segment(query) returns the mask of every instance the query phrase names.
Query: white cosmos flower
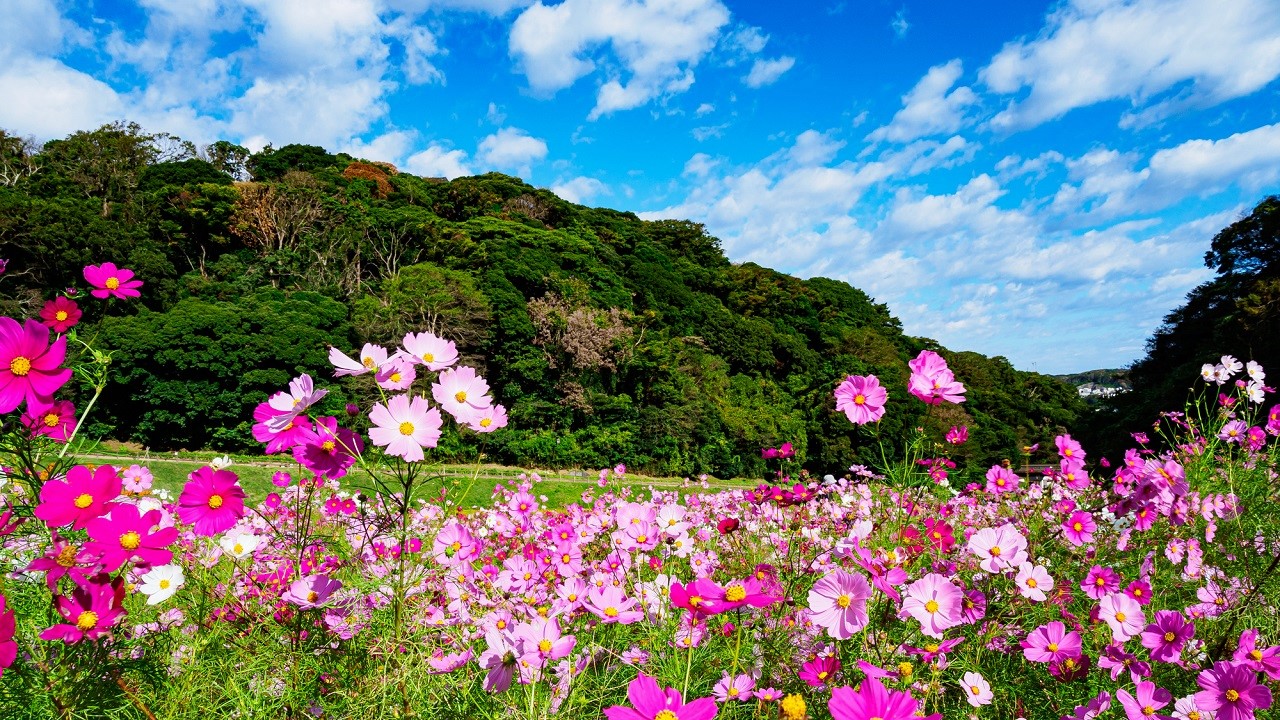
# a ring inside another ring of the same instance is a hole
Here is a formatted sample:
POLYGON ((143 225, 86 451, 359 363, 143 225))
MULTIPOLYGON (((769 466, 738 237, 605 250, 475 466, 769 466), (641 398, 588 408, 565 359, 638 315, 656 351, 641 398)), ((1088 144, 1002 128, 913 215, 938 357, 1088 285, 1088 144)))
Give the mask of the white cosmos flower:
POLYGON ((170 565, 155 566, 142 577, 142 583, 138 590, 148 596, 147 604, 154 605, 171 598, 175 593, 185 582, 185 577, 182 569, 179 565, 168 564, 170 565))
POLYGON ((253 553, 261 542, 261 538, 251 533, 236 529, 232 529, 224 535, 219 542, 224 551, 237 559, 241 559, 253 553))

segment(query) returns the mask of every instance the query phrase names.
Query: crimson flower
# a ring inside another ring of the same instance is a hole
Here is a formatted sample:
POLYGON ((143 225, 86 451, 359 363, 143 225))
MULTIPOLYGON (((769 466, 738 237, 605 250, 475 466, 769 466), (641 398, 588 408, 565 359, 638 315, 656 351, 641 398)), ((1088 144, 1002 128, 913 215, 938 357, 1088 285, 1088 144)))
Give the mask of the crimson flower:
POLYGON ((63 333, 78 323, 82 316, 82 312, 74 301, 62 296, 57 296, 54 300, 47 301, 38 314, 45 325, 56 332, 63 333))
POLYGON ((68 623, 51 626, 40 634, 42 640, 61 640, 70 645, 85 639, 96 639, 109 631, 123 613, 124 586, 122 581, 108 582, 104 575, 99 578, 77 587, 70 598, 63 596, 56 597, 57 611, 68 623))

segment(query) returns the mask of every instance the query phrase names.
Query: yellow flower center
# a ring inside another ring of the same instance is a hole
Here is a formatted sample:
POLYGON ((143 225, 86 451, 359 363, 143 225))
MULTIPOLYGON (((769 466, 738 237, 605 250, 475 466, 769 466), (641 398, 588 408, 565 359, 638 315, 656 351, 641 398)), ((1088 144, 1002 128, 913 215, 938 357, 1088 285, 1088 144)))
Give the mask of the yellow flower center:
POLYGON ((332 440, 327 440, 320 445, 324 451, 329 452, 333 452, 336 447, 336 443, 332 440))
POLYGON ((399 427, 399 432, 405 436, 409 436, 413 434, 415 430, 414 425, 410 422, 406 422, 401 423, 399 427))
POLYGON ((243 553, 244 551, 243 545, 237 541, 233 547, 233 554, 239 555, 243 553))
POLYGON ((975 685, 971 685, 969 689, 972 694, 976 696, 981 694, 981 688, 975 685))
POLYGON ((848 594, 844 594, 839 596, 836 603, 841 609, 846 609, 850 606, 851 602, 851 598, 848 594))
POLYGON ((725 598, 730 602, 739 602, 745 599, 747 594, 742 585, 734 584, 725 589, 725 598))
POLYGON ((465 402, 467 397, 466 391, 458 391, 455 395, 455 400, 460 403, 465 402))
POLYGON ((61 549, 55 559, 56 563, 65 568, 70 568, 76 565, 76 557, 78 553, 78 547, 74 545, 67 545, 61 549))
POLYGON ((999 546, 992 546, 989 551, 990 555, 997 557, 1001 556, 1001 550, 999 546))
POLYGON ((926 602, 924 607, 926 611, 932 614, 938 612, 939 608, 939 605, 937 601, 931 599, 926 602))
POLYGON ((1034 578, 1029 578, 1026 582, 1027 587, 1034 589, 1037 587, 1038 583, 1034 578))
POLYGON ((925 646, 926 651, 932 653, 937 652, 940 648, 939 644, 933 643, 927 643, 925 646))
POLYGON ((1199 711, 1192 710, 1187 713, 1188 720, 1201 720, 1202 717, 1199 711))
POLYGON ((371 369, 375 367, 375 363, 374 359, 370 356, 366 356, 362 358, 362 364, 365 368, 371 369))
POLYGON ((223 505, 224 501, 221 495, 214 494, 210 496, 207 502, 209 509, 219 509, 223 505))
POLYGON ((1234 689, 1228 689, 1225 694, 1225 698, 1230 702, 1236 702, 1240 699, 1240 695, 1238 691, 1234 689))
POLYGON ((905 677, 911 676, 915 670, 911 664, 907 662, 903 662, 898 665, 898 670, 900 674, 905 677))
POLYGON ((1176 636, 1172 631, 1164 633, 1164 640, 1167 642, 1172 642, 1175 640, 1176 636))
POLYGON ((731 697, 735 697, 739 695, 739 691, 737 687, 730 687, 727 692, 727 695, 731 697))
POLYGON ((171 585, 171 580, 167 579, 161 579, 158 583, 158 587, 162 590, 168 589, 171 585))
POLYGON ((56 413, 50 412, 43 417, 43 422, 46 427, 56 427, 60 421, 60 417, 56 413))
POLYGON ((1142 714, 1145 716, 1151 716, 1155 714, 1155 709, 1151 706, 1144 706, 1142 709, 1142 714))
POLYGON ((68 312, 64 310, 58 310, 55 314, 55 318, 58 322, 62 322, 66 321, 69 316, 68 312))
POLYGON ((618 616, 619 612, 615 607, 610 606, 604 609, 604 615, 611 618, 618 616))
POLYGON ((539 651, 545 653, 550 652, 552 645, 551 641, 547 639, 543 639, 538 642, 539 651))
POLYGON ((1115 615, 1115 619, 1119 622, 1124 622, 1126 618, 1125 613, 1121 612, 1117 612, 1115 615))
POLYGON ((824 681, 829 676, 829 672, 825 671, 821 671, 817 674, 817 678, 824 681))
POLYGON ((313 590, 308 592, 306 598, 308 603, 314 603, 318 600, 319 596, 316 591, 313 590))
POLYGON ((141 538, 137 532, 129 531, 122 535, 119 540, 121 547, 128 550, 134 550, 139 547, 141 538))
POLYGON ((425 353, 419 357, 426 363, 434 362, 434 357, 433 353, 425 353))
POLYGON ((1095 585, 1099 587, 1103 587, 1105 584, 1105 579, 1101 577, 1098 577, 1095 581, 1095 585))
POLYGON ((93 503, 93 499, 91 495, 87 493, 85 493, 76 497, 73 503, 78 509, 86 509, 93 503))
POLYGON ((389 376, 389 380, 394 383, 400 383, 402 377, 400 371, 395 371, 389 376))
MULTIPOLYGON (((802 696, 794 693, 783 698, 780 703, 780 716, 785 720, 803 720, 806 716, 807 710, 807 706, 802 696)), ((655 717, 655 720, 673 720, 670 718, 660 718, 655 717)))
POLYGON ((663 709, 654 716, 654 720, 678 720, 678 716, 672 711, 663 709))
POLYGON ((76 627, 82 631, 86 632, 93 629, 97 624, 99 619, 97 613, 90 611, 82 611, 77 618, 76 623, 76 627))
POLYGON ((486 417, 481 419, 479 423, 482 427, 488 427, 492 425, 493 421, 491 418, 486 417))
POLYGON ((14 375, 19 377, 28 375, 31 369, 31 362, 28 358, 21 356, 17 356, 12 359, 10 367, 10 372, 14 375))
POLYGON ((1000 479, 997 479, 995 484, 999 487, 1004 487, 1006 483, 1006 481, 1002 478, 998 478, 1000 479))
POLYGON ((861 394, 857 394, 853 400, 854 404, 859 405, 864 405, 866 401, 865 396, 861 394))
POLYGON ((1248 653, 1249 657, 1256 662, 1261 661, 1263 658, 1262 651, 1255 649, 1248 653))
POLYGON ((1078 522, 1073 523, 1073 530, 1080 533, 1083 529, 1083 523, 1076 521, 1078 522))
POLYGON ((1051 652, 1057 652, 1060 646, 1056 643, 1052 642, 1047 645, 1047 649, 1051 652))
POLYGON ((119 288, 120 282, 118 278, 114 276, 107 278, 104 284, 107 289, 111 290, 115 290, 119 288))

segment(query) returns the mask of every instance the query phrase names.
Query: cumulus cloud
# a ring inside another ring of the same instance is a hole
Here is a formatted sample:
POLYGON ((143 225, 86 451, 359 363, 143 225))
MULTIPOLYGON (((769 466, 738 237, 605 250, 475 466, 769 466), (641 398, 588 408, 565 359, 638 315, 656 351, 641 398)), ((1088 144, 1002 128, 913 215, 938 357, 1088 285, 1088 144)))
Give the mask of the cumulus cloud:
POLYGON ((902 98, 903 106, 894 116, 889 124, 876 129, 866 137, 872 141, 886 140, 894 142, 906 142, 930 135, 955 132, 967 123, 966 111, 979 101, 976 95, 967 85, 953 88, 963 73, 962 60, 955 59, 947 63, 932 67, 920 81, 902 98))
POLYGON ((512 26, 509 42, 510 51, 535 93, 550 94, 568 87, 598 68, 596 56, 607 46, 613 52, 603 61, 607 79, 601 85, 590 119, 638 106, 664 94, 675 94, 687 90, 694 80, 693 69, 715 45, 721 28, 729 22, 729 11, 717 0, 567 0, 553 7, 537 2, 522 12, 512 26))
POLYGON ((551 187, 551 191, 561 198, 570 202, 582 204, 598 196, 611 194, 610 190, 604 183, 597 179, 584 176, 578 176, 563 182, 557 183, 551 187))
POLYGON ((403 169, 413 174, 425 177, 444 177, 451 180, 458 177, 467 176, 475 174, 464 151, 446 148, 436 144, 432 144, 425 149, 410 156, 406 161, 403 169))
POLYGON ((523 130, 509 127, 503 128, 481 140, 475 157, 483 168, 512 171, 523 177, 529 177, 533 163, 544 159, 549 151, 545 140, 533 137, 523 130))
POLYGON ((772 60, 758 59, 754 62, 750 71, 743 79, 744 84, 752 88, 758 88, 773 84, 785 73, 795 65, 795 58, 788 56, 782 56, 772 60))
POLYGON ((1108 100, 1125 99, 1134 107, 1122 117, 1121 126, 1138 126, 1157 121, 1188 107, 1204 107, 1259 90, 1280 74, 1280 16, 1268 0, 1242 0, 1226 3, 1213 0, 1075 0, 1052 13, 1037 37, 1010 42, 980 72, 980 78, 995 94, 1019 94, 989 121, 994 130, 1019 131, 1064 115, 1071 110, 1108 100))

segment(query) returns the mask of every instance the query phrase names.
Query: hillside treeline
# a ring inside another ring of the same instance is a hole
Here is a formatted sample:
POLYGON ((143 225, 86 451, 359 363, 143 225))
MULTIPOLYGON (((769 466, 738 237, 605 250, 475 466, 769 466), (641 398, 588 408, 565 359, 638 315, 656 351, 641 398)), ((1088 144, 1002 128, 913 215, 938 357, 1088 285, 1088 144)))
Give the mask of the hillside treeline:
POLYGON ((1068 428, 1085 411, 1073 388, 1051 377, 1016 370, 1003 358, 948 351, 930 340, 906 336, 888 308, 843 282, 822 278, 802 280, 750 263, 732 263, 701 225, 685 221, 642 221, 632 213, 578 206, 509 176, 493 174, 446 181, 398 172, 395 167, 300 144, 251 152, 225 141, 202 148, 122 122, 43 144, 0 134, 0 256, 10 260, 0 285, 3 314, 30 318, 54 292, 83 283, 82 267, 107 261, 133 269, 146 284, 139 302, 87 302, 80 334, 113 351, 112 377, 92 431, 156 448, 250 449, 252 408, 301 372, 312 373, 333 389, 324 408, 339 414, 350 401, 367 407, 374 397, 361 379, 332 381, 326 359, 328 344, 352 353, 366 341, 394 346, 406 332, 426 329, 457 341, 466 361, 481 369, 511 416, 511 427, 480 440, 446 435, 441 455, 545 467, 627 465, 660 474, 751 475, 765 471, 759 448, 792 442, 804 466, 830 473, 878 456, 877 434, 891 451, 918 426, 939 437, 953 424, 970 427, 961 460, 981 469, 1068 428), (908 395, 906 362, 924 348, 940 351, 969 391, 964 405, 928 408, 908 395), (856 428, 834 410, 833 389, 846 374, 877 374, 890 393, 888 412, 879 427, 856 428))

